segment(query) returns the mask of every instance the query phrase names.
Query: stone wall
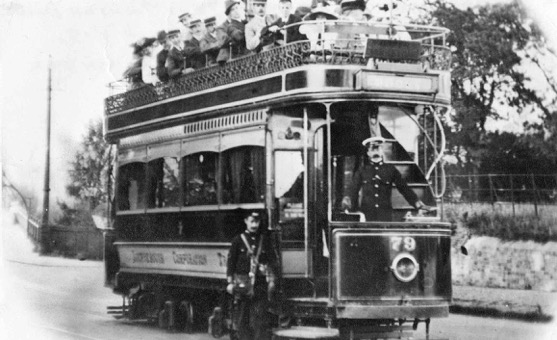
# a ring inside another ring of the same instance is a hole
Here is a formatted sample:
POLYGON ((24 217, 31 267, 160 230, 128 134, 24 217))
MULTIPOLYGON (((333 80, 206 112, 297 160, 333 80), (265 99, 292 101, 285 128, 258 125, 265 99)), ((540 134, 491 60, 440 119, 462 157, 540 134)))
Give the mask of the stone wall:
POLYGON ((457 247, 452 247, 452 270, 453 284, 486 287, 535 290, 553 292, 557 291, 557 242, 552 242, 541 244, 530 241, 524 242, 503 242, 497 238, 487 237, 472 237, 464 245, 469 255, 463 255, 457 247))

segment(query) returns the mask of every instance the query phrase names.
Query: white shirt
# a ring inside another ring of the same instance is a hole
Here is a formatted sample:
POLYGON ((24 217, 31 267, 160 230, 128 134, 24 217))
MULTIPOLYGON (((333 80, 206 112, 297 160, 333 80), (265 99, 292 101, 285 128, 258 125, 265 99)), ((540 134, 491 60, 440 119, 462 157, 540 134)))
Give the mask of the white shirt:
POLYGON ((156 58, 156 54, 152 53, 152 54, 147 56, 143 56, 142 61, 142 79, 145 84, 154 84, 160 81, 156 74, 156 69, 157 63, 156 58))

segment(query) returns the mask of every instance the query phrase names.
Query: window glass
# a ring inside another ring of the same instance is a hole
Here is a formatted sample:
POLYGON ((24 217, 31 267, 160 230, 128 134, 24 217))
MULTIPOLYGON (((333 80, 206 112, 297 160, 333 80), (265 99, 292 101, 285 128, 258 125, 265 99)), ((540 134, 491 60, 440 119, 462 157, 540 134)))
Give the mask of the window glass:
POLYGON ((149 182, 148 193, 148 208, 175 207, 179 206, 179 163, 177 158, 173 157, 167 157, 165 158, 161 158, 148 162, 148 169, 149 182))
POLYGON ((379 109, 378 119, 381 124, 397 141, 408 153, 413 160, 417 154, 418 140, 420 133, 419 127, 416 123, 402 108, 386 106, 380 106, 379 109))
POLYGON ((118 173, 119 179, 118 184, 118 210, 130 210, 145 209, 145 192, 146 186, 145 167, 145 163, 133 162, 134 163, 129 163, 119 167, 118 173))
POLYGON ((296 240, 300 241, 303 240, 304 222, 305 211, 304 206, 304 185, 305 167, 301 151, 277 151, 275 154, 275 197, 278 201, 279 213, 279 220, 283 233, 283 240, 296 240))
POLYGON ((206 205, 217 204, 217 189, 216 174, 218 154, 214 152, 201 152, 183 157, 184 185, 184 206, 206 205))
POLYGON ((264 148, 257 146, 244 146, 227 150, 222 153, 223 167, 222 171, 223 181, 223 191, 222 198, 224 204, 253 203, 264 202, 265 184, 265 165, 264 148))

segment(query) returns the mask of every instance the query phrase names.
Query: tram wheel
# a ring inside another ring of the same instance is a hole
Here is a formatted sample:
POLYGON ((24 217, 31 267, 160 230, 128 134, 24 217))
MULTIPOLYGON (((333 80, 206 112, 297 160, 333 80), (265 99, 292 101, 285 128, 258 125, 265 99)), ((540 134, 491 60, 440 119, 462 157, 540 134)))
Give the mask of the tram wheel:
POLYGON ((184 324, 184 331, 187 333, 192 333, 194 329, 195 322, 194 321, 194 310, 193 305, 190 301, 185 300, 180 303, 180 312, 181 312, 184 324))

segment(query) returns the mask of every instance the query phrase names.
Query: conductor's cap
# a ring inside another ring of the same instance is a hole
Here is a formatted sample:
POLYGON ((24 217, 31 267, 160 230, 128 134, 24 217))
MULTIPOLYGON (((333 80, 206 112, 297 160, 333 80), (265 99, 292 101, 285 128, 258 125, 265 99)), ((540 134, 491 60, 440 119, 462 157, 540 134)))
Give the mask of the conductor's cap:
POLYGON ((246 218, 252 217, 255 220, 259 220, 257 221, 261 220, 261 214, 259 212, 255 212, 256 211, 252 212, 248 212, 245 217, 246 218))
POLYGON ((371 145, 381 145, 385 143, 385 139, 384 138, 379 136, 375 136, 364 140, 362 143, 363 146, 368 147, 371 145))

